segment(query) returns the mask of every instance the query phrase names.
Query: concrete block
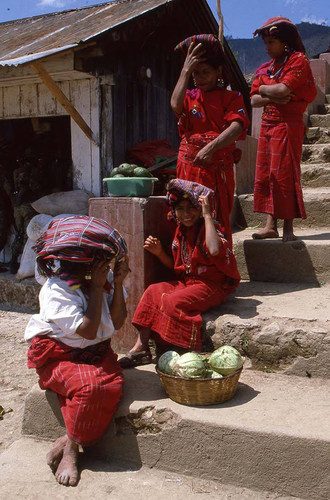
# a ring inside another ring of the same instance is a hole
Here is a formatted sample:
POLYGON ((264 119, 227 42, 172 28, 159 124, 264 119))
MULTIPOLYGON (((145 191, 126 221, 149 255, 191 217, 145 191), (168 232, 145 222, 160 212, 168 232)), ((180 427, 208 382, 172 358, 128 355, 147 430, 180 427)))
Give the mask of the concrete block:
POLYGON ((322 163, 318 164, 301 164, 301 180, 303 188, 326 187, 330 187, 330 163, 322 163))
MULTIPOLYGON (((307 219, 294 219, 294 228, 307 228, 326 227, 329 225, 330 215, 330 192, 329 188, 323 186, 319 188, 304 188, 303 192, 305 207, 307 215, 307 219)), ((264 214, 253 212, 253 194, 245 194, 238 197, 238 201, 240 205, 242 213, 244 214, 244 223, 245 227, 256 228, 263 227, 267 216, 264 214)), ((279 224, 283 224, 280 220, 279 224)))
POLYGON ((234 241, 234 251, 242 278, 257 281, 322 284, 330 281, 330 245, 329 232, 315 231, 311 234, 308 230, 297 230, 298 240, 283 243, 281 239, 274 239, 256 240, 252 239, 252 229, 235 234, 234 241))
POLYGON ((185 474, 247 488, 276 491, 283 495, 292 495, 300 498, 326 500, 330 494, 330 484, 328 480, 329 436, 328 401, 327 395, 330 390, 329 381, 255 372, 250 370, 243 370, 236 395, 229 402, 209 407, 193 407, 180 405, 169 399, 162 388, 152 365, 127 371, 122 408, 126 412, 116 415, 111 436, 105 436, 94 449, 95 454, 113 462, 129 464, 139 468, 143 465, 179 474, 185 474), (155 376, 154 381, 150 384, 150 375, 155 376), (143 382, 143 378, 147 379, 148 386, 143 382))
POLYGON ((329 128, 330 126, 330 115, 328 114, 325 115, 321 114, 313 114, 311 115, 310 116, 310 125, 313 127, 320 127, 329 128))
MULTIPOLYGON (((330 144, 304 144, 303 147, 302 158, 302 162, 317 163, 330 162, 330 144)), ((330 119, 330 114, 329 117, 330 119)))

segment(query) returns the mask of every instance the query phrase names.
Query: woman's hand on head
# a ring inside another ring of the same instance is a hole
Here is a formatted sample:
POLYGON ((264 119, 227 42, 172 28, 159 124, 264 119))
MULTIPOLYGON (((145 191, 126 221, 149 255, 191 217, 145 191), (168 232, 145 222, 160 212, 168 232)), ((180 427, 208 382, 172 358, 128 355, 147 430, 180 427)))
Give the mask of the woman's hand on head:
POLYGON ((122 284, 128 273, 131 271, 129 267, 129 259, 127 255, 125 255, 123 259, 119 261, 116 262, 114 268, 113 272, 114 278, 114 284, 122 284))
POLYGON ((108 273, 110 268, 110 264, 108 260, 98 259, 92 263, 91 270, 91 285, 97 288, 103 288, 107 280, 108 273))
POLYGON ((158 256, 162 253, 163 249, 162 245, 159 239, 149 235, 146 239, 144 243, 144 249, 156 256, 158 256))
POLYGON ((198 200, 201 205, 202 209, 202 214, 204 218, 207 215, 211 215, 210 207, 209 198, 208 196, 200 196, 198 199, 198 200))
POLYGON ((195 68, 199 63, 204 61, 206 60, 204 56, 205 52, 206 51, 202 49, 202 44, 200 43, 196 44, 196 42, 192 42, 188 48, 187 54, 184 63, 183 67, 187 72, 192 73, 195 68))

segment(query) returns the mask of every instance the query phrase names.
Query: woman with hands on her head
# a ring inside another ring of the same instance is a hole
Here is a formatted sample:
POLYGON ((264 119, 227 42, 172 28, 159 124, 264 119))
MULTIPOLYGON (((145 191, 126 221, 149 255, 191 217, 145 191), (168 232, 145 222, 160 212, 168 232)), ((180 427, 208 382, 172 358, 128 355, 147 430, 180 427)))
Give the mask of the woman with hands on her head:
POLYGON ((229 217, 232 209, 235 184, 233 167, 237 151, 235 144, 236 140, 245 138, 249 122, 241 93, 226 89, 229 81, 225 65, 225 58, 220 42, 212 35, 196 35, 183 41, 175 49, 180 50, 186 55, 180 75, 171 98, 171 106, 178 118, 178 128, 181 138, 177 166, 177 177, 183 179, 200 183, 212 189, 215 193, 214 205, 216 218, 220 224, 230 246, 232 245, 232 237, 229 217), (187 89, 192 76, 195 88, 191 90, 187 89))
POLYGON ((177 280, 152 284, 145 291, 135 311, 132 322, 138 331, 138 338, 132 349, 119 362, 124 369, 151 362, 151 354, 148 343, 150 338, 154 339, 158 345, 175 345, 179 349, 200 351, 202 347, 201 336, 201 328, 202 320, 201 313, 225 301, 227 296, 238 286, 240 279, 235 258, 221 230, 219 223, 211 218, 210 199, 214 194, 212 190, 200 184, 179 179, 172 179, 167 186, 167 197, 170 208, 170 217, 178 223, 172 244, 172 256, 167 254, 158 238, 148 236, 143 247, 155 256, 168 268, 174 269, 177 280))

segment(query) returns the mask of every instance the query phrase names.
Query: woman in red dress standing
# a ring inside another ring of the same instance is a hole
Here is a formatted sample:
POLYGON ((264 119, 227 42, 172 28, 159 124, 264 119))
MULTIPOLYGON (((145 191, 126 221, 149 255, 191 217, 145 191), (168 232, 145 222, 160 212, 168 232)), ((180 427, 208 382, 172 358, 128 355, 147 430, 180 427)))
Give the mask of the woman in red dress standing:
POLYGON ((258 147, 254 195, 254 211, 268 214, 265 227, 253 235, 254 239, 278 238, 277 219, 284 219, 283 230, 283 241, 290 241, 296 239, 293 230, 293 218, 306 218, 300 179, 300 164, 304 131, 303 114, 308 104, 315 99, 317 92, 309 62, 305 54, 305 49, 296 26, 288 18, 276 17, 268 20, 254 34, 262 37, 271 60, 258 68, 251 90, 251 107, 264 107, 263 111, 258 147))
POLYGON ((235 140, 245 138, 249 120, 244 105, 242 94, 236 91, 227 90, 228 79, 224 66, 224 55, 219 41, 212 35, 196 35, 181 42, 177 47, 183 51, 186 55, 182 70, 171 98, 171 107, 179 119, 178 128, 181 139, 177 164, 177 177, 183 179, 200 183, 212 189, 215 193, 215 215, 222 228, 229 245, 232 246, 232 237, 229 217, 233 203, 235 183, 233 166, 235 159, 236 147, 235 140), (189 91, 188 86, 192 75, 195 89, 189 91))

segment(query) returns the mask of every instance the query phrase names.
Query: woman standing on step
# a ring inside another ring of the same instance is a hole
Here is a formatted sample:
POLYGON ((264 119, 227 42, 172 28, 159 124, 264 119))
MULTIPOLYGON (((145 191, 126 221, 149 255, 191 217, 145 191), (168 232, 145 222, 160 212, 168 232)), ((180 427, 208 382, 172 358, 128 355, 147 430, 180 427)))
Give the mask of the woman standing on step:
POLYGON ((39 378, 39 384, 42 389, 49 389, 58 394, 67 434, 57 440, 53 448, 47 456, 47 461, 60 485, 73 486, 78 482, 78 460, 79 444, 84 447, 92 444, 101 437, 109 424, 121 398, 123 381, 122 372, 116 356, 111 349, 110 338, 124 323, 126 316, 125 294, 123 282, 129 270, 126 243, 119 233, 104 221, 90 217, 76 216, 54 221, 36 244, 37 260, 39 272, 48 278, 40 292, 40 313, 33 315, 26 329, 25 339, 31 343, 28 352, 28 368, 35 368, 39 378), (109 266, 114 261, 113 272, 109 266))
POLYGON ((242 94, 236 91, 228 90, 229 78, 226 73, 224 52, 219 40, 212 35, 202 34, 187 38, 177 46, 175 50, 181 50, 186 56, 180 75, 171 98, 171 106, 178 118, 178 128, 181 139, 177 164, 177 177, 183 179, 200 183, 212 189, 215 193, 215 218, 220 224, 230 246, 232 246, 232 237, 230 221, 230 215, 233 204, 235 184, 233 162, 238 162, 241 154, 240 150, 236 149, 235 141, 239 139, 245 139, 249 121, 245 108, 242 94), (191 90, 187 89, 192 76, 195 88, 191 90))
POLYGON ((271 60, 258 67, 251 91, 251 107, 264 107, 259 138, 255 177, 254 200, 254 211, 267 214, 266 226, 261 230, 251 236, 256 239, 278 238, 277 219, 284 219, 283 232, 283 241, 290 241, 296 239, 293 230, 293 218, 306 218, 300 179, 300 164, 304 134, 303 114, 308 104, 315 99, 317 92, 309 62, 305 54, 305 49, 296 26, 289 19, 282 17, 274 17, 265 22, 254 34, 262 37, 271 60))

